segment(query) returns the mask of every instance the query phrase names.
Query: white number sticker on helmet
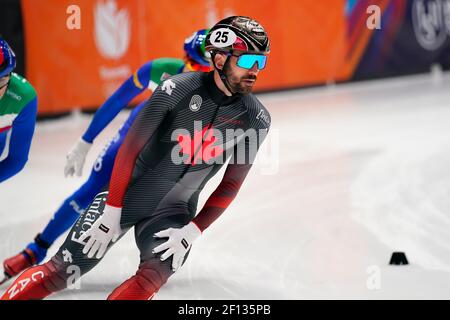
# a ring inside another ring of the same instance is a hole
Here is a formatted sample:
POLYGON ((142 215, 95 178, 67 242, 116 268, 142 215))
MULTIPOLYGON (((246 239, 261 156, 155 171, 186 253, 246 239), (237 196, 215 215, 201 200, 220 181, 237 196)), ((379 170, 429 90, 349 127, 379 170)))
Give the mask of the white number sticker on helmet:
POLYGON ((212 32, 210 37, 210 41, 215 47, 222 48, 232 45, 236 40, 236 35, 232 30, 225 28, 220 28, 212 32))

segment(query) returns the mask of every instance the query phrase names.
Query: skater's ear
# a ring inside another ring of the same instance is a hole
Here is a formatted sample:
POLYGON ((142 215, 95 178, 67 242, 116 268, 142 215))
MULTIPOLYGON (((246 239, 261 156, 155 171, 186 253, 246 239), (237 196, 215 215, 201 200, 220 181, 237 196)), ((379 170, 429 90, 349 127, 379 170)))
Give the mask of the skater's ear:
POLYGON ((219 52, 214 55, 214 63, 217 69, 222 70, 224 65, 226 61, 227 55, 221 52, 219 52))

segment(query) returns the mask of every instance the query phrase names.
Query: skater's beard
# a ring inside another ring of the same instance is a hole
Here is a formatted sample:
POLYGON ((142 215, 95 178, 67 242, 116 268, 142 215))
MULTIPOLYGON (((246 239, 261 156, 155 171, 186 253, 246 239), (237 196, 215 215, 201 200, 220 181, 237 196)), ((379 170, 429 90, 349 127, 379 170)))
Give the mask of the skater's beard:
POLYGON ((248 74, 241 77, 234 75, 230 67, 229 66, 226 68, 224 68, 224 72, 227 78, 229 87, 231 88, 233 94, 234 93, 247 94, 251 92, 252 92, 253 86, 257 79, 257 75, 248 74), (252 83, 245 82, 245 80, 254 80, 254 82, 252 83))

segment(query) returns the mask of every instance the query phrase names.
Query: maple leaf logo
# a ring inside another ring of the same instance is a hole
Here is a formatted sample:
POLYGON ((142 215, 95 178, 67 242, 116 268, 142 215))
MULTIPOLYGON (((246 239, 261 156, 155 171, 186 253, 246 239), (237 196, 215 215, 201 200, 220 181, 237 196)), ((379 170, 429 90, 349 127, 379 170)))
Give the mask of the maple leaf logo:
POLYGON ((181 148, 179 152, 188 156, 184 161, 185 164, 189 164, 193 165, 202 163, 202 161, 207 163, 211 160, 223 154, 224 150, 222 146, 218 145, 214 145, 216 139, 213 128, 204 127, 202 130, 194 130, 194 135, 193 139, 189 134, 179 134, 177 139, 178 143, 181 148))

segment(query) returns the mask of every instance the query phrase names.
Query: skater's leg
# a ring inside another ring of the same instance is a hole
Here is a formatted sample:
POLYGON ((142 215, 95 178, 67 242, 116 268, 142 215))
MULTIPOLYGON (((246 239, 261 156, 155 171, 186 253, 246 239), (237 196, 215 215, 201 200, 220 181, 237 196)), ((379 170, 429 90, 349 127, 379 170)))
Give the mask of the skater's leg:
POLYGON ((154 222, 150 219, 143 220, 135 226, 135 233, 136 241, 140 251, 140 263, 136 274, 116 288, 108 297, 109 300, 146 300, 151 299, 154 295, 168 279, 173 274, 172 267, 172 258, 161 261, 160 254, 153 254, 152 250, 159 245, 168 240, 166 239, 158 239, 153 236, 156 232, 172 227, 175 228, 180 228, 189 222, 189 216, 185 215, 177 215, 154 222))
POLYGON ((15 255, 5 260, 3 264, 5 275, 5 280, 18 274, 27 268, 44 260, 48 250, 55 240, 69 229, 92 200, 109 181, 111 174, 115 158, 126 131, 122 130, 122 132, 114 137, 105 147, 95 162, 90 175, 88 179, 80 188, 64 201, 60 208, 56 211, 54 215, 42 232, 35 237, 34 241, 29 244, 26 249, 15 255))
MULTIPOLYGON (((102 214, 106 200, 107 192, 102 192, 96 196, 88 208, 82 214, 70 231, 65 241, 53 258, 45 264, 36 266, 28 269, 18 277, 10 287, 6 291, 2 298, 4 300, 16 299, 20 300, 33 299, 42 299, 53 293, 64 289, 70 284, 74 283, 73 279, 75 274, 82 276, 93 268, 102 259, 89 258, 82 253, 85 244, 79 240, 80 236, 89 229, 92 225, 102 214)), ((127 231, 122 228, 124 231, 122 235, 127 231)))
MULTIPOLYGON (((53 217, 41 233, 37 235, 34 242, 31 243, 26 247, 36 254, 36 263, 40 263, 45 258, 47 251, 56 239, 68 230, 74 223, 78 219, 80 215, 89 204, 95 196, 107 182, 109 177, 103 177, 102 173, 93 170, 88 180, 73 194, 65 200, 60 208, 55 213, 53 217)), ((107 172, 102 172, 107 174, 107 172)))
MULTIPOLYGON (((91 173, 87 181, 73 194, 65 200, 63 204, 54 215, 52 219, 39 236, 42 241, 50 246, 61 235, 69 229, 92 200, 109 181, 116 156, 123 139, 123 137, 118 133, 105 147, 94 163, 91 173)), ((29 245, 39 245, 39 243, 33 243, 29 245)))
POLYGON ((5 292, 1 299, 2 300, 32 300, 43 299, 52 293, 52 284, 51 286, 52 274, 55 270, 51 261, 44 264, 32 267, 23 272, 5 292))

